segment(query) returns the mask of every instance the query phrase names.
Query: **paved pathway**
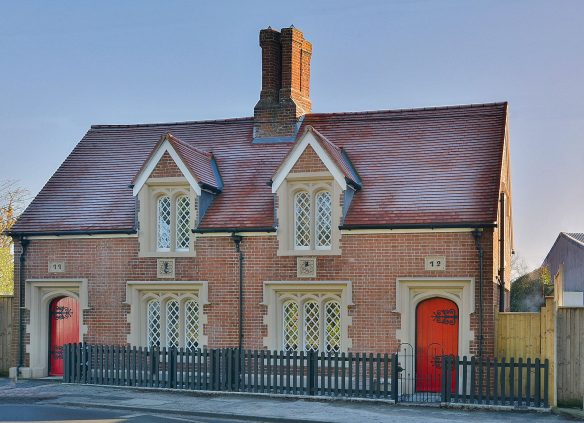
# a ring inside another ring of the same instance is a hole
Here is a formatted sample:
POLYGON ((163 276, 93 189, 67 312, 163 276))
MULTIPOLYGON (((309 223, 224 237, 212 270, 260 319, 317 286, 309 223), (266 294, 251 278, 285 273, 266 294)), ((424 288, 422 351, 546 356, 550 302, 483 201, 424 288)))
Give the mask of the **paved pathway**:
POLYGON ((222 419, 245 419, 249 421, 294 422, 332 422, 337 423, 370 422, 399 423, 418 422, 430 423, 477 422, 523 422, 528 421, 532 423, 565 421, 564 417, 542 412, 470 411, 429 407, 397 406, 384 404, 343 401, 313 401, 305 399, 290 399, 231 394, 199 394, 183 392, 61 384, 47 381, 24 381, 14 385, 5 380, 0 380, 0 404, 30 402, 43 405, 77 407, 81 406, 85 407, 143 413, 222 419))

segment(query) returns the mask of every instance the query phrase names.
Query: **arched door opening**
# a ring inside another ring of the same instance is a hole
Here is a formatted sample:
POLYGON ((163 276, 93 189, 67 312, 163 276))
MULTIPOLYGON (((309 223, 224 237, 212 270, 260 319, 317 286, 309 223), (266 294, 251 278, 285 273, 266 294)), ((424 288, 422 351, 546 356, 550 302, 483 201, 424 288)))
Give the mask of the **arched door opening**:
POLYGON ((64 372, 63 345, 70 343, 78 343, 80 331, 79 324, 80 320, 79 311, 79 303, 76 298, 68 297, 58 297, 51 301, 49 309, 49 376, 62 376, 64 372))
MULTIPOLYGON (((459 332, 459 309, 455 302, 441 297, 435 297, 420 302, 416 309, 416 392, 440 392, 442 381, 442 356, 458 356, 459 332)), ((456 390, 456 381, 452 378, 452 390, 456 390)))

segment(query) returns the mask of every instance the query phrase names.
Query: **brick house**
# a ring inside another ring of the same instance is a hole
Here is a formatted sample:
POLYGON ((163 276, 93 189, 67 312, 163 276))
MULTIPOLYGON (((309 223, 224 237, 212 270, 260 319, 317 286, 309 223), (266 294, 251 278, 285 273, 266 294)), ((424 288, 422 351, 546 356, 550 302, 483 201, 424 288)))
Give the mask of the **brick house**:
POLYGON ((92 126, 20 218, 11 233, 15 241, 15 309, 14 366, 24 378, 59 374, 59 349, 64 341, 178 347, 243 347, 248 349, 392 352, 409 343, 419 352, 438 342, 447 353, 494 355, 495 310, 506 308, 512 235, 507 103, 348 113, 312 113, 310 94, 310 61, 313 47, 298 29, 261 30, 262 89, 252 118, 156 124, 92 126))

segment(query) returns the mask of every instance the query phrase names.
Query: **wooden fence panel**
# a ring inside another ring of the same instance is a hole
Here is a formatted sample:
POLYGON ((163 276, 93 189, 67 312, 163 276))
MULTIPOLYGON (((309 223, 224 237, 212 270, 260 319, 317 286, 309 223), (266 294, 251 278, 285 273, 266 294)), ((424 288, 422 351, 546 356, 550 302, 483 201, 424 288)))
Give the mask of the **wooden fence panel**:
MULTIPOLYGON (((550 383, 549 400, 552 406, 556 406, 555 388, 555 357, 556 315, 554 297, 546 297, 546 302, 539 312, 529 313, 509 312, 497 313, 495 354, 499 358, 521 357, 534 359, 549 360, 549 379, 550 383)), ((519 385, 518 374, 513 376, 514 389, 526 389, 526 385, 529 379, 523 378, 519 385)), ((542 398, 544 394, 542 384, 541 391, 542 398)))
POLYGON ((558 403, 565 406, 582 405, 582 401, 584 394, 584 308, 559 308, 557 312, 557 317, 558 321, 557 326, 558 332, 557 355, 557 385, 558 403))
POLYGON ((0 374, 6 374, 11 364, 11 353, 12 327, 12 310, 13 296, 0 296, 0 374))

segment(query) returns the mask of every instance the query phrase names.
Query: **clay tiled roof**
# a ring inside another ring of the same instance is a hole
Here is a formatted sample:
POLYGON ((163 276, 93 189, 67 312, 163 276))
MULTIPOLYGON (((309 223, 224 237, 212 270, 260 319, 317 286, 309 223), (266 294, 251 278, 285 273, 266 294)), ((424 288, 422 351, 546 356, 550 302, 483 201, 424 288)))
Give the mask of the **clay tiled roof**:
POLYGON ((148 158, 143 164, 140 170, 133 178, 132 183, 133 185, 139 176, 144 170, 146 166, 156 151, 167 141, 170 143, 197 182, 202 185, 217 191, 221 191, 222 183, 220 176, 216 170, 213 155, 209 152, 204 151, 191 144, 185 143, 169 132, 162 136, 159 142, 152 150, 148 158))
MULTIPOLYGON (((416 226, 489 224, 496 220, 507 108, 505 103, 421 109, 331 114, 311 114, 304 117, 303 126, 311 125, 322 136, 345 154, 358 172, 362 188, 355 195, 345 220, 346 227, 373 225, 416 226)), ((15 233, 86 231, 132 231, 135 227, 135 200, 129 185, 163 135, 170 132, 187 148, 193 147, 202 152, 212 153, 220 171, 224 186, 204 216, 199 228, 264 228, 274 226, 274 204, 269 181, 291 147, 289 143, 253 143, 253 118, 227 120, 141 125, 93 126, 29 206, 13 229, 15 233)), ((197 175, 201 179, 212 176, 197 175)))
POLYGON ((343 173, 345 177, 355 185, 360 187, 360 179, 357 173, 345 152, 328 139, 322 134, 311 126, 306 128, 312 130, 318 140, 325 149, 332 159, 343 173))

